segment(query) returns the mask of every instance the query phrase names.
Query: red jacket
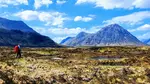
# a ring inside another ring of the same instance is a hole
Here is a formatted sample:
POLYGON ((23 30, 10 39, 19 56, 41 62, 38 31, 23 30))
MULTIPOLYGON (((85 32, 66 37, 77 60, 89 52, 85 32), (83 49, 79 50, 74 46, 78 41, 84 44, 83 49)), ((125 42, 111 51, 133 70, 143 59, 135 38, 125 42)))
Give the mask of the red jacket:
POLYGON ((17 46, 14 47, 14 51, 16 54, 19 50, 19 47, 17 46))

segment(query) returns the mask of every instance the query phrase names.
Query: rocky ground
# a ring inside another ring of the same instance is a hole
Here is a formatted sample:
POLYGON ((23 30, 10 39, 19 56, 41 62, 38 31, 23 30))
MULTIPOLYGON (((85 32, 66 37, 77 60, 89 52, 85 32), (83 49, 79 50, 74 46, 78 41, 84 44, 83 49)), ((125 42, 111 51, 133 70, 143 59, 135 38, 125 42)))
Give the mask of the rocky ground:
POLYGON ((16 55, 13 51, 13 48, 4 47, 0 47, 0 84, 54 84, 150 84, 150 47, 103 47, 81 48, 23 48, 22 51, 22 58, 16 59, 15 56, 16 55))

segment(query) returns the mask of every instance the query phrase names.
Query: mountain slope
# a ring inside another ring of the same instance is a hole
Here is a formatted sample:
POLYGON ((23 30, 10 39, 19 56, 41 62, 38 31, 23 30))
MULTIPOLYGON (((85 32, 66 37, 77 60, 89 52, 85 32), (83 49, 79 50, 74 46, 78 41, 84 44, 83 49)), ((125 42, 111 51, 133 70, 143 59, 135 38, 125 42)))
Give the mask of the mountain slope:
MULTIPOLYGON (((84 41, 86 37, 90 35, 91 34, 89 34, 85 32, 80 32, 76 37, 72 37, 72 38, 67 40, 63 43, 62 44, 62 45, 75 46, 76 46, 82 42, 83 41, 84 41), (77 44, 77 45, 76 45, 76 44, 77 44)), ((67 38, 66 37, 66 39, 67 39, 67 38)), ((79 45, 79 46, 80 46, 81 45, 79 45)))
POLYGON ((144 43, 150 45, 150 39, 146 39, 148 40, 143 41, 144 43))
POLYGON ((74 38, 72 37, 68 37, 64 39, 59 43, 62 44, 63 44, 68 41, 74 38))
POLYGON ((22 46, 37 47, 57 47, 58 45, 52 40, 48 37, 41 35, 37 33, 29 32, 23 32, 19 30, 12 30, 0 29, 0 46, 13 46, 19 44, 22 46))
POLYGON ((113 25, 109 25, 103 28, 99 31, 94 34, 85 34, 81 36, 80 37, 82 38, 77 37, 80 35, 78 35, 73 39, 70 41, 65 43, 64 45, 73 46, 117 46, 132 45, 143 45, 143 43, 139 41, 136 37, 131 34, 126 30, 117 24, 111 24, 113 25))
POLYGON ((0 16, 0 28, 6 29, 9 30, 19 30, 25 32, 36 32, 34 30, 27 25, 22 21, 9 20, 4 18, 1 18, 0 16))
POLYGON ((0 18, 0 46, 13 46, 19 44, 23 46, 36 47, 59 47, 58 43, 57 45, 53 40, 52 41, 49 37, 41 35, 25 24, 24 22, 20 21, 15 21, 2 18, 0 18))

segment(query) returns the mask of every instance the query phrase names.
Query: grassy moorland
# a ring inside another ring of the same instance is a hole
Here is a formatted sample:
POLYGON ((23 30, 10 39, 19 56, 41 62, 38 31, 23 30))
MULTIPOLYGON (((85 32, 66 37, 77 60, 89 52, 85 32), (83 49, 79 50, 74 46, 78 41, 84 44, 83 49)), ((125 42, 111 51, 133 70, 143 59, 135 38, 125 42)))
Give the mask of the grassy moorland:
POLYGON ((23 84, 29 83, 30 84, 80 84, 146 84, 150 83, 150 47, 104 47, 82 48, 26 48, 22 49, 22 53, 23 57, 19 59, 15 59, 15 53, 13 52, 13 48, 1 47, 0 50, 0 83, 7 84, 14 84, 18 83, 23 84))

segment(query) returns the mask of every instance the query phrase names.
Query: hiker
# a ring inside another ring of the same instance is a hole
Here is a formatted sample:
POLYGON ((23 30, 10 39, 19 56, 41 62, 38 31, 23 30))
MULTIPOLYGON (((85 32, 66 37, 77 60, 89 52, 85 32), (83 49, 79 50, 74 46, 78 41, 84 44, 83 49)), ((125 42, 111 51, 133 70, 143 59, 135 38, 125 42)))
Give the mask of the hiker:
POLYGON ((14 49, 15 53, 17 53, 17 54, 16 58, 21 58, 21 49, 20 45, 16 45, 14 49))

